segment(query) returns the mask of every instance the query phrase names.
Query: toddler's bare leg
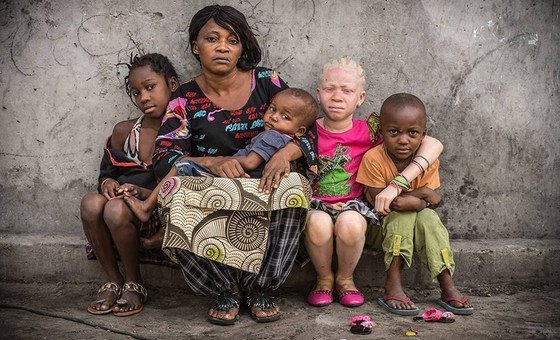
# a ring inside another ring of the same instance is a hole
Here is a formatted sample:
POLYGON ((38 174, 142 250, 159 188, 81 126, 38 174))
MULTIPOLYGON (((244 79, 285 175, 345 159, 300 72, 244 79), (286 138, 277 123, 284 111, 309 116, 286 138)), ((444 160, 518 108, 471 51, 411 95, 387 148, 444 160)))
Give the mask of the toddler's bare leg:
POLYGON ((163 244, 164 234, 164 229, 162 226, 155 234, 150 237, 145 238, 141 238, 141 243, 143 248, 148 249, 152 249, 161 248, 162 244, 163 244))

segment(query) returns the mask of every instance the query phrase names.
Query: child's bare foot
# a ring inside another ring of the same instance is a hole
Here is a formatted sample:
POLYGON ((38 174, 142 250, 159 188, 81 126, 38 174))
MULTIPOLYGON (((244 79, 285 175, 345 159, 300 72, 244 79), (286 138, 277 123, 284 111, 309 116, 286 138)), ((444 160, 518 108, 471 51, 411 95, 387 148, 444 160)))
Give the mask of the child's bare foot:
POLYGON ((147 238, 142 238, 140 239, 142 247, 146 249, 152 249, 161 248, 163 243, 164 235, 164 229, 162 228, 157 231, 157 233, 147 238))
POLYGON ((403 264, 403 258, 395 255, 387 272, 387 278, 385 284, 385 302, 391 309, 402 310, 416 310, 417 308, 415 304, 406 295, 401 284, 401 272, 403 264))
POLYGON ((97 300, 93 302, 88 306, 87 310, 92 314, 106 314, 111 312, 116 303, 117 299, 119 299, 121 292, 121 284, 114 282, 107 282, 99 289, 98 293, 97 300))
POLYGON ((145 288, 141 285, 137 283, 133 282, 128 282, 123 286, 123 290, 121 296, 119 300, 117 300, 117 304, 112 311, 114 316, 130 316, 138 313, 143 310, 143 305, 147 298, 147 292, 145 288))
POLYGON ((390 299, 385 298, 385 301, 390 308, 401 310, 413 310, 417 308, 413 301, 409 300, 402 287, 400 281, 396 282, 392 282, 388 279, 385 284, 385 297, 394 297, 399 299, 390 299))
POLYGON ((126 203, 136 216, 141 222, 147 222, 150 218, 152 211, 149 207, 145 206, 145 202, 140 200, 137 198, 127 193, 123 194, 123 198, 126 203))
POLYGON ((449 270, 445 269, 445 270, 437 276, 440 285, 441 291, 441 298, 445 300, 449 300, 448 303, 457 308, 471 308, 472 306, 468 300, 469 299, 465 299, 463 304, 462 302, 456 300, 462 300, 464 297, 456 287, 455 288, 454 282, 450 274, 449 270))

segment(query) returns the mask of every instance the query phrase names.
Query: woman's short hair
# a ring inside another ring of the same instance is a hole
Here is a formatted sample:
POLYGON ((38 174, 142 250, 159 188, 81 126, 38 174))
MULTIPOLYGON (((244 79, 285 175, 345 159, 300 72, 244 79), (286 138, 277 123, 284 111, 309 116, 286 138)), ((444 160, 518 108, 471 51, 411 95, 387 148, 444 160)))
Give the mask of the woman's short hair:
POLYGON ((254 34, 247 22, 245 16, 239 11, 231 6, 211 5, 203 8, 196 13, 192 18, 189 27, 189 42, 191 47, 191 51, 197 60, 200 61, 200 58, 192 49, 193 42, 197 39, 199 33, 203 26, 212 18, 220 27, 233 32, 242 44, 242 55, 237 63, 237 67, 243 70, 249 70, 254 68, 261 60, 261 50, 254 34))

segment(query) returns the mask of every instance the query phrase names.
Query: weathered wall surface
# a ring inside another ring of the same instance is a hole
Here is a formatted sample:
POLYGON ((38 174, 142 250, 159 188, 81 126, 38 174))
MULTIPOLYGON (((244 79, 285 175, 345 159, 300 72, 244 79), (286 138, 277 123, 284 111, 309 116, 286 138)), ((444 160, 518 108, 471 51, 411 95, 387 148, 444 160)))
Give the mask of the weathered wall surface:
MULTIPOLYGON (((264 51, 263 65, 277 69, 289 84, 314 91, 321 65, 329 59, 346 54, 360 61, 368 74, 367 101, 360 111, 360 117, 379 108, 384 97, 397 92, 411 92, 424 99, 429 111, 429 130, 447 146, 442 159, 443 194, 447 201, 439 211, 453 238, 560 238, 560 117, 560 54, 559 1, 393 1, 275 0, 249 1, 241 0, 229 3, 244 12, 258 35, 264 51)), ((127 68, 115 64, 128 61, 130 53, 160 52, 170 57, 184 81, 197 74, 198 66, 188 49, 187 32, 189 19, 208 1, 76 1, 19 0, 0 2, 0 179, 0 231, 10 233, 36 233, 82 235, 78 209, 81 195, 94 189, 104 139, 116 122, 140 115, 124 92, 123 80, 127 68)))

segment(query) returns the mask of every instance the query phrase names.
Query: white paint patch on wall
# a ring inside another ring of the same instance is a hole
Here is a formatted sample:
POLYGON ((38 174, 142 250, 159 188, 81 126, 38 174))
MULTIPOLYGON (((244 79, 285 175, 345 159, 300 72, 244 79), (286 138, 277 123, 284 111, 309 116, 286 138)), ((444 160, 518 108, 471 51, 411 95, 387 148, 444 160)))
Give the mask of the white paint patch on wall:
POLYGON ((528 44, 531 45, 537 45, 538 39, 538 35, 536 32, 535 35, 534 33, 528 41, 528 44))

